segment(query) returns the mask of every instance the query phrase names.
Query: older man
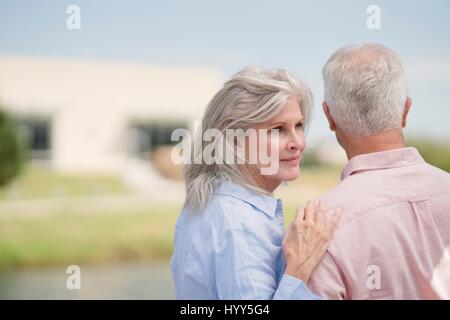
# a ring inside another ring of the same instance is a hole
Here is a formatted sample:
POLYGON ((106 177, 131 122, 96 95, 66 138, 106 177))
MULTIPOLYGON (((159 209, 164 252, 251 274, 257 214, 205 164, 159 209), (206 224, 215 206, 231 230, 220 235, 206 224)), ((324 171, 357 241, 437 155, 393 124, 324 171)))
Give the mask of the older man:
POLYGON ((342 208, 342 218, 323 261, 312 274, 310 287, 325 299, 450 299, 450 174, 426 163, 415 148, 406 147, 402 130, 405 126, 411 103, 408 93, 404 70, 399 55, 378 43, 344 47, 333 54, 324 67, 325 100, 323 108, 331 129, 350 160, 342 172, 340 184, 322 197, 330 206, 342 208))

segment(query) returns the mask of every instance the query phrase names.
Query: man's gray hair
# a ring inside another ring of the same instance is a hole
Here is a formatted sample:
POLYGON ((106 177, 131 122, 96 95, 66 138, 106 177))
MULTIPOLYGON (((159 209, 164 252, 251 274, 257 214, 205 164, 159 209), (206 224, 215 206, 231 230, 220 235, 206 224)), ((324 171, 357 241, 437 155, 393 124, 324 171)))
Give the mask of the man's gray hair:
POLYGON ((325 99, 329 107, 330 113, 338 127, 345 131, 355 135, 369 136, 384 131, 401 128, 404 108, 408 93, 406 78, 400 57, 394 51, 379 44, 369 43, 360 45, 352 45, 341 48, 332 55, 323 68, 324 88, 325 99))

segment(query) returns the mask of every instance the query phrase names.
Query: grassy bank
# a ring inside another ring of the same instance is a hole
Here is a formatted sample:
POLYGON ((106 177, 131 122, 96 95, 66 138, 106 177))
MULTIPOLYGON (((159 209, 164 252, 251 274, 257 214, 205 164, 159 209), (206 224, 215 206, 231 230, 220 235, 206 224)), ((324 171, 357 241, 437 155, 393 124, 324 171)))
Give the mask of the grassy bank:
POLYGON ((61 174, 51 170, 48 166, 42 165, 27 165, 22 170, 21 174, 12 182, 7 185, 0 188, 0 201, 11 200, 25 200, 45 198, 53 198, 77 196, 92 196, 110 194, 122 194, 130 191, 123 185, 118 177, 105 175, 99 175, 61 174))
POLYGON ((172 241, 173 229, 179 208, 173 207, 164 207, 140 211, 118 212, 92 212, 88 214, 81 214, 76 212, 37 217, 23 216, 0 216, 0 270, 28 266, 61 265, 101 262, 116 262, 128 260, 168 258, 172 251, 172 241))

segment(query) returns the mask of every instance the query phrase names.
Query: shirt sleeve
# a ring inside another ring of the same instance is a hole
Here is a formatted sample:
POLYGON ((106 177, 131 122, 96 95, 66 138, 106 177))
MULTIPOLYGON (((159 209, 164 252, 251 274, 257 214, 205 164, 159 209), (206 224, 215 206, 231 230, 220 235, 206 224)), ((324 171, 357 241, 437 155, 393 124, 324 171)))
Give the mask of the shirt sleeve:
POLYGON ((277 288, 273 297, 273 300, 320 300, 320 297, 310 290, 305 283, 301 280, 292 276, 284 274, 277 288))
POLYGON ((281 251, 279 246, 274 243, 263 224, 251 221, 232 228, 223 225, 216 239, 216 249, 214 266, 216 285, 219 299, 230 300, 234 299, 247 300, 287 300, 294 299, 302 300, 321 299, 310 290, 303 281, 288 275, 283 275, 277 284, 277 268, 281 251))
POLYGON ((327 251, 323 259, 313 272, 311 276, 309 283, 310 288, 323 298, 331 300, 337 300, 348 299, 348 295, 347 290, 345 284, 345 280, 343 275, 338 264, 329 251, 327 251))

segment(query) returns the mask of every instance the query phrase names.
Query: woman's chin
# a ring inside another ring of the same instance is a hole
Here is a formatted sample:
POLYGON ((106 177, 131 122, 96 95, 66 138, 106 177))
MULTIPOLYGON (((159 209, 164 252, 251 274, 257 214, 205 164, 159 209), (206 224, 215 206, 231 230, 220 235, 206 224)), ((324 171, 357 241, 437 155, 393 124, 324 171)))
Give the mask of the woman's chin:
POLYGON ((296 180, 299 176, 299 170, 297 169, 292 169, 290 170, 284 170, 281 172, 279 172, 279 176, 281 181, 290 182, 296 180))

